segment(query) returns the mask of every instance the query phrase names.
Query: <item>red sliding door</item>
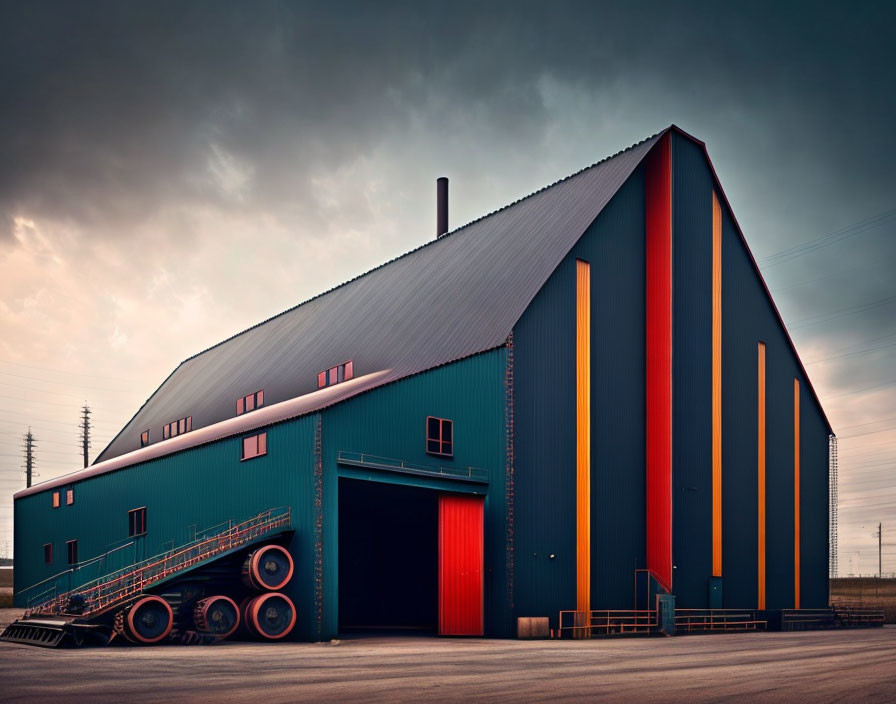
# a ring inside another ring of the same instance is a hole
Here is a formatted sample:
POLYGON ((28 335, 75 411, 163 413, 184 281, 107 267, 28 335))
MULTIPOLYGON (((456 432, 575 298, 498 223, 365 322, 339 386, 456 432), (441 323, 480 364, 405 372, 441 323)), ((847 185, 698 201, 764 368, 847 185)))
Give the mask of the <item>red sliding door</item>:
POLYGON ((483 636, 483 568, 484 556, 483 537, 484 497, 443 494, 439 498, 439 635, 483 636))

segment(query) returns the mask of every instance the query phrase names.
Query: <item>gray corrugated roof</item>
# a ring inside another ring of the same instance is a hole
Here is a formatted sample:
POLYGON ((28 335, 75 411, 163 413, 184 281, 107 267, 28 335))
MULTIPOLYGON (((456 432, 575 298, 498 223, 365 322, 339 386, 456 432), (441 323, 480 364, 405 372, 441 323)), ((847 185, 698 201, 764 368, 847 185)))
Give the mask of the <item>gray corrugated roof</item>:
POLYGON ((191 415, 194 429, 234 416, 236 399, 264 388, 266 405, 314 392, 318 371, 352 359, 356 376, 389 369, 382 384, 501 345, 539 289, 663 133, 658 134, 622 152, 467 225, 245 331, 183 362, 163 383, 98 457, 97 463, 139 448, 139 433, 150 428, 152 442, 161 441, 163 424, 191 415))

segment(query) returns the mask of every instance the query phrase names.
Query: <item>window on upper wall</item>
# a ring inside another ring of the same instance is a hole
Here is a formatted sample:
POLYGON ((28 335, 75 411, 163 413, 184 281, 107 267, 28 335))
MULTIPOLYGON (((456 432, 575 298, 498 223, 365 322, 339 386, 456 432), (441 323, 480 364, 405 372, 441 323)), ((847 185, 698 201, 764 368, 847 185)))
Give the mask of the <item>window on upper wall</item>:
POLYGON ((146 507, 136 508, 128 512, 129 528, 129 536, 132 537, 142 535, 146 533, 146 507))
POLYGON ((192 430, 192 417, 190 416, 167 424, 163 426, 163 439, 167 439, 192 430))
POLYGON ((426 420, 426 452, 433 455, 449 457, 453 456, 453 421, 445 419, 429 416, 426 420))
POLYGON ((78 540, 67 541, 67 561, 69 565, 77 564, 78 560, 78 540))
POLYGON ((56 491, 52 493, 52 507, 57 509, 60 505, 60 492, 56 491))
POLYGON ((264 403, 264 393, 262 389, 256 392, 243 397, 236 401, 236 414, 239 415, 260 408, 264 403))
POLYGON ((242 449, 242 461, 260 456, 265 455, 267 451, 266 442, 266 432, 261 434, 245 437, 243 438, 242 449))
POLYGON ((353 361, 348 361, 323 371, 318 374, 318 388, 323 388, 341 382, 346 381, 353 378, 353 361))
POLYGON ((74 491, 73 487, 69 487, 66 491, 66 505, 73 505, 74 501, 74 491))
POLYGON ((44 556, 44 560, 45 564, 52 564, 53 560, 53 553, 52 544, 45 544, 43 547, 44 556))
POLYGON ((140 440, 140 446, 143 447, 147 446, 150 442, 150 430, 147 430, 141 433, 140 440))

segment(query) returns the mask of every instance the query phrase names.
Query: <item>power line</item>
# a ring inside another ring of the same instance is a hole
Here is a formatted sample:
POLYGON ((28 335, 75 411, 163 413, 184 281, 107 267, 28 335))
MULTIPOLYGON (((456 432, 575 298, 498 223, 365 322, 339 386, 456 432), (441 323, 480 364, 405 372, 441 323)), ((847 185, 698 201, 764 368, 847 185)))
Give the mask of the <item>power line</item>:
MULTIPOLYGON (((26 386, 26 387, 0 382, 0 386, 26 391, 30 393, 35 392, 40 393, 44 393, 59 396, 73 398, 83 398, 83 395, 75 394, 68 394, 61 392, 42 389, 26 386)), ((120 390, 102 390, 106 392, 131 393, 127 391, 119 389, 120 390)))
POLYGON ((882 429, 860 433, 855 433, 847 435, 839 435, 838 438, 841 439, 846 439, 854 437, 858 437, 871 434, 876 434, 890 431, 896 429, 896 426, 890 426, 882 429))
POLYGON ((867 348, 850 353, 840 355, 836 355, 818 359, 805 363, 805 366, 809 366, 820 362, 833 360, 836 359, 842 359, 862 355, 896 346, 896 342, 892 342, 892 343, 885 345, 867 348))
POLYGON ((887 298, 867 303, 839 309, 830 313, 818 314, 801 319, 786 327, 791 330, 806 327, 831 320, 848 315, 863 312, 887 305, 896 302, 896 296, 892 296, 887 298))
POLYGON ((896 416, 890 416, 892 417, 882 418, 874 421, 870 421, 865 423, 861 423, 848 426, 842 426, 840 429, 842 430, 869 425, 877 423, 890 421, 892 420, 896 420, 896 416))
POLYGON ((883 382, 883 383, 835 395, 831 396, 826 396, 826 399, 829 400, 834 398, 838 398, 878 388, 891 385, 896 383, 896 379, 883 382))
POLYGON ((90 385, 78 384, 65 381, 59 381, 36 377, 13 374, 9 372, 0 371, 0 376, 6 376, 20 379, 31 380, 49 384, 55 384, 66 387, 87 389, 93 391, 105 391, 120 392, 128 390, 121 387, 117 388, 97 387, 90 385))
POLYGON ((127 378, 104 376, 73 372, 69 370, 59 370, 47 367, 24 364, 7 360, 0 359, 0 363, 12 365, 42 371, 47 371, 70 376, 85 377, 102 379, 116 381, 137 381, 133 378, 127 378))
POLYGON ((891 209, 880 214, 859 222, 837 231, 808 242, 778 252, 758 260, 762 268, 769 268, 809 253, 823 247, 828 246, 863 233, 892 221, 896 216, 896 209, 891 209))

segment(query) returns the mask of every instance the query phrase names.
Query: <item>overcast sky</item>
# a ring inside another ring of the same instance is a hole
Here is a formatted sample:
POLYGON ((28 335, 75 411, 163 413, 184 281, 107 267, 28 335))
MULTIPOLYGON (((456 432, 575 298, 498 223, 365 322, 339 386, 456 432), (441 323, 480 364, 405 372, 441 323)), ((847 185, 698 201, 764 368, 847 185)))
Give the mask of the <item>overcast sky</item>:
POLYGON ((0 2, 0 399, 0 554, 12 550, 12 493, 24 485, 20 441, 29 424, 38 438, 39 481, 79 468, 77 410, 87 400, 96 426, 91 460, 181 359, 420 244, 435 234, 435 177, 450 176, 452 229, 676 123, 706 142, 723 185, 840 439, 840 574, 877 571, 876 522, 884 521, 884 571, 896 572, 896 131, 896 57, 892 48, 893 4, 863 3, 803 11, 803 3, 686 3, 481 3, 266 3, 0 2))

